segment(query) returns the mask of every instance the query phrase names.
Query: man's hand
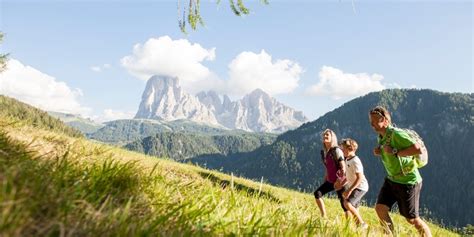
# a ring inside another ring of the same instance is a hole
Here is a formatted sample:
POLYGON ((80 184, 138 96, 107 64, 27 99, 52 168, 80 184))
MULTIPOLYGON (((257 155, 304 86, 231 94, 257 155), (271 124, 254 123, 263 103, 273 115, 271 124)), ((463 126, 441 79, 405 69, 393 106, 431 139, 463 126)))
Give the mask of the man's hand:
POLYGON ((380 147, 376 147, 375 149, 374 147, 373 154, 376 156, 380 156, 381 155, 381 151, 380 147))
POLYGON ((385 145, 387 146, 383 146, 383 149, 385 153, 389 154, 393 154, 394 152, 393 153, 393 148, 391 146, 385 145))

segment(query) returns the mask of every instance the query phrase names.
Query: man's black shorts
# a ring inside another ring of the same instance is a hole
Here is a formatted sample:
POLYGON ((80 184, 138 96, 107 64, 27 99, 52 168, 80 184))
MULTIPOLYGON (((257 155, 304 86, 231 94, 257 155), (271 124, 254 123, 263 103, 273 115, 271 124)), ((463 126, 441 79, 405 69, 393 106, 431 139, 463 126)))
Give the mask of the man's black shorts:
POLYGON ((386 178, 382 187, 378 195, 377 204, 382 204, 387 206, 391 209, 394 204, 397 203, 401 215, 407 218, 411 219, 415 218, 419 216, 419 201, 422 182, 418 183, 414 185, 402 184, 396 183, 386 178))

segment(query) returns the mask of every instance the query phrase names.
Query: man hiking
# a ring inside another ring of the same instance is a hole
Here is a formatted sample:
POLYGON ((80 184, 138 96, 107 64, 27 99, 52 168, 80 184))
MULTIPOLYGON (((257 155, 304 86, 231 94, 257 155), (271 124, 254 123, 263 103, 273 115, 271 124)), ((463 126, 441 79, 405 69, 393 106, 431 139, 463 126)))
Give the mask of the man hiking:
POLYGON ((373 152, 375 156, 381 156, 381 160, 387 173, 383 186, 379 192, 375 208, 377 214, 382 224, 387 232, 393 232, 394 228, 393 223, 389 215, 392 206, 397 203, 399 208, 400 214, 419 231, 422 236, 432 236, 428 226, 419 216, 419 201, 422 184, 422 178, 412 156, 414 155, 421 154, 421 146, 403 130, 392 126, 391 116, 388 110, 381 106, 377 106, 369 111, 369 119, 372 127, 378 135, 378 145, 373 152))

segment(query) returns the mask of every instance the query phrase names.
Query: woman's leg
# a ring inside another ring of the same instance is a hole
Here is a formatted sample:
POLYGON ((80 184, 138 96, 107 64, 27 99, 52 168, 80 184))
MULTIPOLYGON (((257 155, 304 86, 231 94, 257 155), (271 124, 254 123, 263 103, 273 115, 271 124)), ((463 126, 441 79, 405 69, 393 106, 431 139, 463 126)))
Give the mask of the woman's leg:
POLYGON ((333 190, 334 190, 333 184, 326 181, 314 192, 315 200, 316 198, 316 203, 321 213, 321 215, 324 219, 326 216, 326 212, 324 202, 322 198, 325 194, 333 190))

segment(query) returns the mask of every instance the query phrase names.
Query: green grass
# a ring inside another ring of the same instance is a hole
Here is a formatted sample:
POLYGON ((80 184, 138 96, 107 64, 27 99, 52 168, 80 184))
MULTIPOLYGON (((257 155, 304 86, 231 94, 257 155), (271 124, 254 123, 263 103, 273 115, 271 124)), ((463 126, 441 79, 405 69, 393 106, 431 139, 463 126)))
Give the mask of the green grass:
MULTIPOLYGON (((312 195, 272 186, 164 159, 159 159, 101 144, 91 142, 83 138, 76 138, 35 128, 13 125, 0 121, 0 236, 210 236, 249 236, 378 236, 383 235, 373 208, 361 207, 361 213, 371 227, 366 231, 358 230, 354 224, 345 220, 338 201, 334 199, 325 199, 329 217, 324 220, 319 217, 319 212, 312 195)), ((418 234, 400 215, 392 215, 396 224, 398 236, 412 236, 418 234)), ((455 236, 455 233, 430 223, 433 236, 455 236)))

